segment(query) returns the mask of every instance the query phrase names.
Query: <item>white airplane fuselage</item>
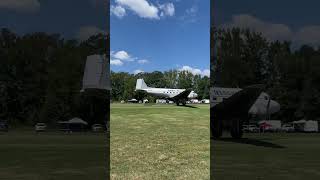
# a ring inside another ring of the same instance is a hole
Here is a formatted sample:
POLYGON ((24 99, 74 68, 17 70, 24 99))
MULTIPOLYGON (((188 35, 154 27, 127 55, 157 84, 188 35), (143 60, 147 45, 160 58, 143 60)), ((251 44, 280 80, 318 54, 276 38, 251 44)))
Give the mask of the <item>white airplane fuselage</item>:
POLYGON ((189 99, 193 99, 198 97, 197 93, 196 93, 193 91, 188 90, 189 93, 190 94, 185 94, 182 96, 181 97, 181 93, 183 93, 186 91, 188 91, 185 89, 176 89, 162 88, 158 88, 148 87, 146 83, 145 83, 143 79, 138 79, 136 85, 136 90, 143 91, 154 96, 155 96, 168 99, 174 99, 175 102, 178 103, 182 102, 184 105, 188 98, 189 99))
POLYGON ((152 95, 160 97, 168 98, 172 98, 177 95, 185 91, 185 89, 174 89, 158 88, 149 88, 145 89, 140 89, 152 95))

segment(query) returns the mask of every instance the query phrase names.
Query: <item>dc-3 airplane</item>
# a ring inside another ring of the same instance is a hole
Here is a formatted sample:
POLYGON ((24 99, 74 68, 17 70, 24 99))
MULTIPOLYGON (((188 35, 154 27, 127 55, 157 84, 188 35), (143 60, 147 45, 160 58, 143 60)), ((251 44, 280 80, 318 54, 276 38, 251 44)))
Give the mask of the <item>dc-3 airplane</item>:
POLYGON ((243 122, 248 120, 250 114, 259 115, 257 116, 265 115, 269 116, 274 113, 278 112, 280 109, 280 104, 275 101, 271 99, 269 95, 263 92, 263 85, 253 85, 243 89, 237 88, 227 88, 215 87, 211 89, 210 128, 211 134, 214 138, 218 138, 222 136, 223 130, 229 130, 233 138, 241 138, 243 134, 242 130, 242 126, 243 122))
POLYGON ((160 88, 156 88, 148 87, 146 83, 145 83, 143 79, 137 79, 136 86, 136 91, 144 91, 148 93, 149 94, 160 97, 160 98, 164 98, 171 101, 175 102, 178 106, 181 104, 184 106, 186 105, 186 101, 187 101, 190 99, 196 98, 198 96, 197 93, 196 93, 190 89, 174 89, 160 88))

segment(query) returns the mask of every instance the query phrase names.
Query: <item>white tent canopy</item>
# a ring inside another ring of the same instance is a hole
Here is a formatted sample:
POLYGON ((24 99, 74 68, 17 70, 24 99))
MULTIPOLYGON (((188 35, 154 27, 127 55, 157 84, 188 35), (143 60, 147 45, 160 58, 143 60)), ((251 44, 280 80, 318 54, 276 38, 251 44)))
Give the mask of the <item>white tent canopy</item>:
POLYGON ((80 124, 87 125, 89 124, 85 121, 79 118, 75 117, 76 118, 73 118, 68 121, 60 121, 57 123, 64 124, 80 124))
POLYGON ((293 121, 294 124, 305 123, 306 123, 306 120, 302 119, 303 120, 293 121))

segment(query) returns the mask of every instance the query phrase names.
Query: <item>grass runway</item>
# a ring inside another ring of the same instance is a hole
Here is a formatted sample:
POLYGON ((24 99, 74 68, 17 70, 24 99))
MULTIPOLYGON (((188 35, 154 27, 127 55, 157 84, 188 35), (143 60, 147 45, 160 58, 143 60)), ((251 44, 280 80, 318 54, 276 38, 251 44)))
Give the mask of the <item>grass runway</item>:
MULTIPOLYGON (((115 180, 122 179, 137 179, 141 180, 148 179, 209 179, 210 155, 209 122, 209 106, 179 107, 172 105, 132 105, 112 104, 111 109, 111 179, 115 180)), ((77 133, 71 134, 64 134, 60 132, 48 132, 37 135, 31 130, 11 131, 7 133, 0 133, 0 179, 11 180, 85 180, 90 179, 95 180, 106 179, 106 139, 105 134, 95 134, 91 133, 81 134, 77 133)), ((310 180, 317 180, 320 176, 320 134, 303 134, 268 133, 264 134, 245 134, 242 140, 236 141, 226 137, 219 140, 212 140, 212 174, 215 180, 299 180, 303 179, 310 180)))
POLYGON ((0 179, 3 180, 86 180, 90 179, 95 180, 100 180, 105 179, 107 173, 106 170, 106 137, 104 133, 98 134, 89 133, 83 134, 76 133, 70 134, 64 134, 61 132, 47 132, 37 135, 31 130, 26 131, 11 131, 8 133, 0 133, 0 179))
POLYGON ((213 145, 212 168, 212 174, 215 180, 299 180, 315 180, 320 179, 320 134, 280 133, 267 133, 263 134, 245 134, 244 139, 240 140, 233 140, 229 138, 224 138, 220 140, 212 140, 213 145))
POLYGON ((115 180, 122 179, 137 179, 141 180, 160 179, 185 179, 196 180, 209 179, 210 150, 209 129, 209 106, 205 105, 195 106, 196 108, 178 106, 172 105, 133 105, 113 104, 111 107, 111 178, 115 180))

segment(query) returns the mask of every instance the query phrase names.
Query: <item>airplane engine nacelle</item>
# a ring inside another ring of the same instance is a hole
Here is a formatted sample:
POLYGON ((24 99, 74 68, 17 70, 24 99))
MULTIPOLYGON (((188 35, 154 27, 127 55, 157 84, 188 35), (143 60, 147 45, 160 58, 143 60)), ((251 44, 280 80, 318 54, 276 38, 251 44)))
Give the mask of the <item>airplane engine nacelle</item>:
POLYGON ((188 98, 193 99, 198 97, 198 94, 193 91, 191 91, 191 92, 188 96, 188 98))

